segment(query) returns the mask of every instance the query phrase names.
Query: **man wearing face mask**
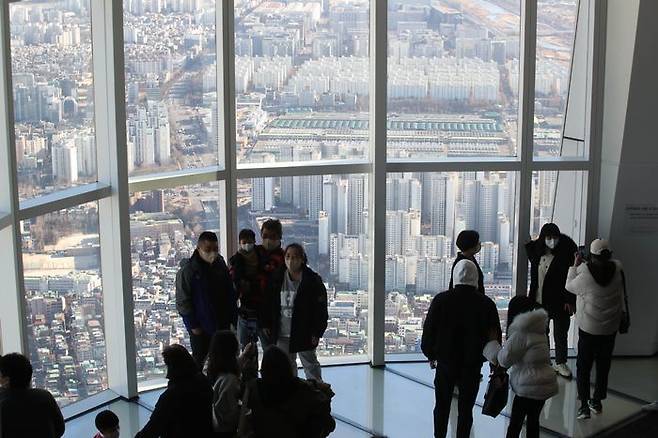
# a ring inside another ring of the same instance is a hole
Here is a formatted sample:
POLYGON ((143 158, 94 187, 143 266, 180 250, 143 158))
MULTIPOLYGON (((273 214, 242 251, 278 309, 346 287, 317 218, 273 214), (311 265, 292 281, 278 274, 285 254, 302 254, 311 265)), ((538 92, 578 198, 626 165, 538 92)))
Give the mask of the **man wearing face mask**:
MULTIPOLYGON (((273 276, 280 268, 284 266, 284 251, 281 246, 281 243, 283 231, 281 222, 277 219, 268 219, 261 225, 261 234, 262 244, 255 247, 259 258, 259 271, 258 278, 262 300, 260 301, 264 301, 268 298, 266 295, 273 276)), ((261 338, 261 342, 265 340, 262 348, 266 348, 271 342, 269 338, 269 334, 264 333, 265 337, 261 338)))
POLYGON ((321 277, 307 266, 307 257, 302 246, 298 244, 291 244, 285 250, 285 266, 280 268, 273 276, 266 293, 267 303, 263 310, 261 318, 264 330, 271 336, 272 342, 289 355, 293 372, 297 375, 296 359, 299 354, 307 379, 322 381, 321 367, 316 354, 316 349, 328 325, 327 292, 321 277))
POLYGON ((219 254, 218 239, 215 233, 205 231, 199 236, 197 247, 191 258, 182 260, 176 278, 176 306, 190 335, 190 342, 193 356, 199 369, 202 370, 207 356, 211 338, 216 331, 228 329, 237 325, 237 297, 224 260, 219 254))
POLYGON ((456 245, 460 251, 458 253, 452 267, 449 289, 453 290, 453 276, 455 267, 460 261, 465 259, 473 262, 477 268, 478 274, 478 285, 477 289, 480 293, 485 294, 485 290, 483 282, 484 278, 483 273, 476 259, 475 255, 479 253, 481 249, 480 237, 478 232, 474 230, 462 230, 459 234, 456 240, 456 245))
POLYGON ((577 246, 569 236, 561 233, 557 225, 548 222, 542 228, 538 239, 527 243, 526 250, 531 266, 531 278, 529 296, 547 310, 549 318, 553 320, 553 335, 555 346, 555 370, 562 377, 571 378, 572 373, 567 364, 568 334, 570 323, 570 317, 575 313, 576 301, 576 296, 566 290, 565 286, 569 269, 573 264, 577 246))

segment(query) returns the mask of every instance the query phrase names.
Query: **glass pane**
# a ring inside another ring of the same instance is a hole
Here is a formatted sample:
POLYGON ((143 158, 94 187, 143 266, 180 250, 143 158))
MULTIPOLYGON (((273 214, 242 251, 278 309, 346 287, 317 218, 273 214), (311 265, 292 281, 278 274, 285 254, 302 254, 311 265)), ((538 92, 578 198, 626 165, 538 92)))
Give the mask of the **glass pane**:
MULTIPOLYGON (((552 222, 558 225, 562 233, 571 237, 577 245, 585 245, 588 173, 584 171, 534 171, 532 181, 531 234, 532 239, 536 239, 539 235, 542 226, 546 223, 552 222)), ((572 317, 568 338, 568 348, 575 348, 577 327, 575 323, 575 317, 572 317)), ((550 336, 551 348, 554 348, 554 338, 550 336)))
POLYGON ((175 279, 181 260, 191 256, 196 246, 197 238, 202 231, 215 231, 221 240, 219 229, 219 213, 222 183, 211 183, 147 192, 132 193, 130 205, 131 246, 133 273, 133 288, 138 381, 141 387, 156 379, 164 379, 166 372, 161 353, 165 346, 175 343, 184 344, 191 352, 188 333, 176 309, 175 296, 175 279))
POLYGON ((108 388, 107 377, 99 232, 98 207, 97 201, 22 221, 21 226, 29 356, 34 369, 33 380, 35 387, 44 388, 51 392, 60 405, 65 405, 85 398, 108 388))
POLYGON ((239 164, 328 160, 366 160, 368 155, 369 31, 369 0, 344 1, 251 2, 247 1, 235 1, 235 67, 237 106, 237 159, 239 164))
POLYGON ((138 1, 124 0, 124 23, 128 165, 130 176, 164 171, 204 167, 219 165, 218 154, 220 112, 217 100, 216 37, 216 0, 174 1, 138 1))
POLYGON ((366 353, 367 344, 368 274, 368 232, 367 228, 368 196, 368 176, 363 174, 345 175, 322 175, 238 180, 238 228, 251 228, 258 236, 261 224, 269 217, 275 217, 281 220, 283 227, 283 246, 294 242, 302 244, 306 250, 310 268, 319 273, 327 286, 329 301, 329 325, 317 351, 322 356, 342 356, 366 353))
MULTIPOLYGON (((567 107, 576 23, 578 16, 578 0, 566 0, 562 1, 548 0, 539 0, 537 7, 537 37, 535 90, 534 157, 550 157, 565 156, 561 151, 565 114, 567 107)), ((576 93, 580 90, 575 88, 576 93)))
POLYGON ((461 0, 442 2, 389 0, 388 42, 388 159, 430 160, 469 157, 515 156, 517 136, 520 14, 520 0, 500 2, 461 0))
POLYGON ((505 321, 508 302, 512 295, 513 261, 516 214, 515 195, 516 174, 512 172, 454 172, 450 173, 389 173, 387 179, 386 264, 386 307, 385 340, 387 353, 420 353, 420 341, 425 316, 434 295, 448 289, 453 264, 458 250, 454 243, 458 234, 465 229, 479 230, 482 250, 476 257, 484 274, 485 291, 494 300, 499 310, 501 321, 505 321))
POLYGON ((89 0, 69 1, 51 1, 25 0, 9 3, 14 111, 19 198, 25 199, 97 180, 97 167, 94 120, 93 77, 91 34, 91 24, 89 0))

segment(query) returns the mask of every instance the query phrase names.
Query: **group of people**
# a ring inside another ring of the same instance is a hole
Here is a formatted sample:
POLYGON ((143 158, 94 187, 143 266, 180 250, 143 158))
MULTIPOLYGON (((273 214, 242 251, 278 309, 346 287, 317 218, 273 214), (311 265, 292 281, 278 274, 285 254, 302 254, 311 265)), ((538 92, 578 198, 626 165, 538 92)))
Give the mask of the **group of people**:
POLYGON ((567 364, 567 340, 571 316, 575 314, 579 330, 577 365, 577 379, 578 395, 581 405, 578 411, 578 419, 590 419, 591 413, 600 414, 607 394, 608 378, 616 334, 628 319, 623 270, 620 262, 612 258, 612 252, 606 240, 599 239, 592 241, 587 259, 570 237, 560 232, 557 225, 550 223, 543 226, 538 238, 525 245, 531 269, 529 294, 513 297, 508 306, 506 338, 503 343, 500 323, 495 303, 484 294, 483 275, 475 256, 480 250, 479 234, 472 230, 463 231, 455 241, 460 251, 454 265, 449 290, 439 294, 432 301, 424 323, 421 347, 432 368, 436 369, 434 422, 435 437, 446 437, 453 390, 458 387, 458 419, 456 434, 458 438, 469 436, 473 421, 472 412, 480 384, 482 363, 489 361, 492 373, 508 371, 510 386, 515 395, 507 434, 507 438, 518 437, 526 420, 526 437, 539 437, 539 418, 545 402, 558 393, 557 375, 571 379, 572 373, 567 364), (549 334, 551 320, 555 351, 555 364, 551 365, 549 334), (590 375, 596 362, 596 378, 594 394, 590 394, 590 375))

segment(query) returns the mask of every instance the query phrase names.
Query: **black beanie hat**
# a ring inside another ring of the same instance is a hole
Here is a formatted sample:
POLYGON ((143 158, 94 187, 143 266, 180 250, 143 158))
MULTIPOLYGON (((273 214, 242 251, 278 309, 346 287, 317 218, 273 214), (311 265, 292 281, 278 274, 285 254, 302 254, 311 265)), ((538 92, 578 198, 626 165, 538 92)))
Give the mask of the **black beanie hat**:
POLYGON ((560 236, 561 232, 559 228, 556 224, 552 223, 547 223, 542 226, 540 233, 540 237, 544 238, 547 236, 560 236))
POLYGON ((478 243, 480 239, 479 233, 474 230, 462 230, 459 234, 456 240, 456 245, 460 251, 465 251, 475 247, 478 243))

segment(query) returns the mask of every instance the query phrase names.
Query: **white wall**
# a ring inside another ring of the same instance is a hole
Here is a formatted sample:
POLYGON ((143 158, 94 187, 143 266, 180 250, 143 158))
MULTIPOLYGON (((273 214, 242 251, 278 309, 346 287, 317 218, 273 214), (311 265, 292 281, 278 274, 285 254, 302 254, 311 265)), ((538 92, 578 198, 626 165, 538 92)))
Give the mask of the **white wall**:
POLYGON ((630 333, 618 337, 616 353, 626 355, 650 355, 658 352, 658 210, 656 219, 642 224, 629 218, 628 206, 640 204, 658 207, 658 100, 658 27, 655 22, 658 12, 658 2, 650 0, 609 0, 606 44, 605 87, 602 144, 602 161, 600 194, 599 235, 610 239, 615 255, 624 263, 627 276, 632 325, 630 333), (649 231, 639 231, 638 225, 649 226, 649 231))

